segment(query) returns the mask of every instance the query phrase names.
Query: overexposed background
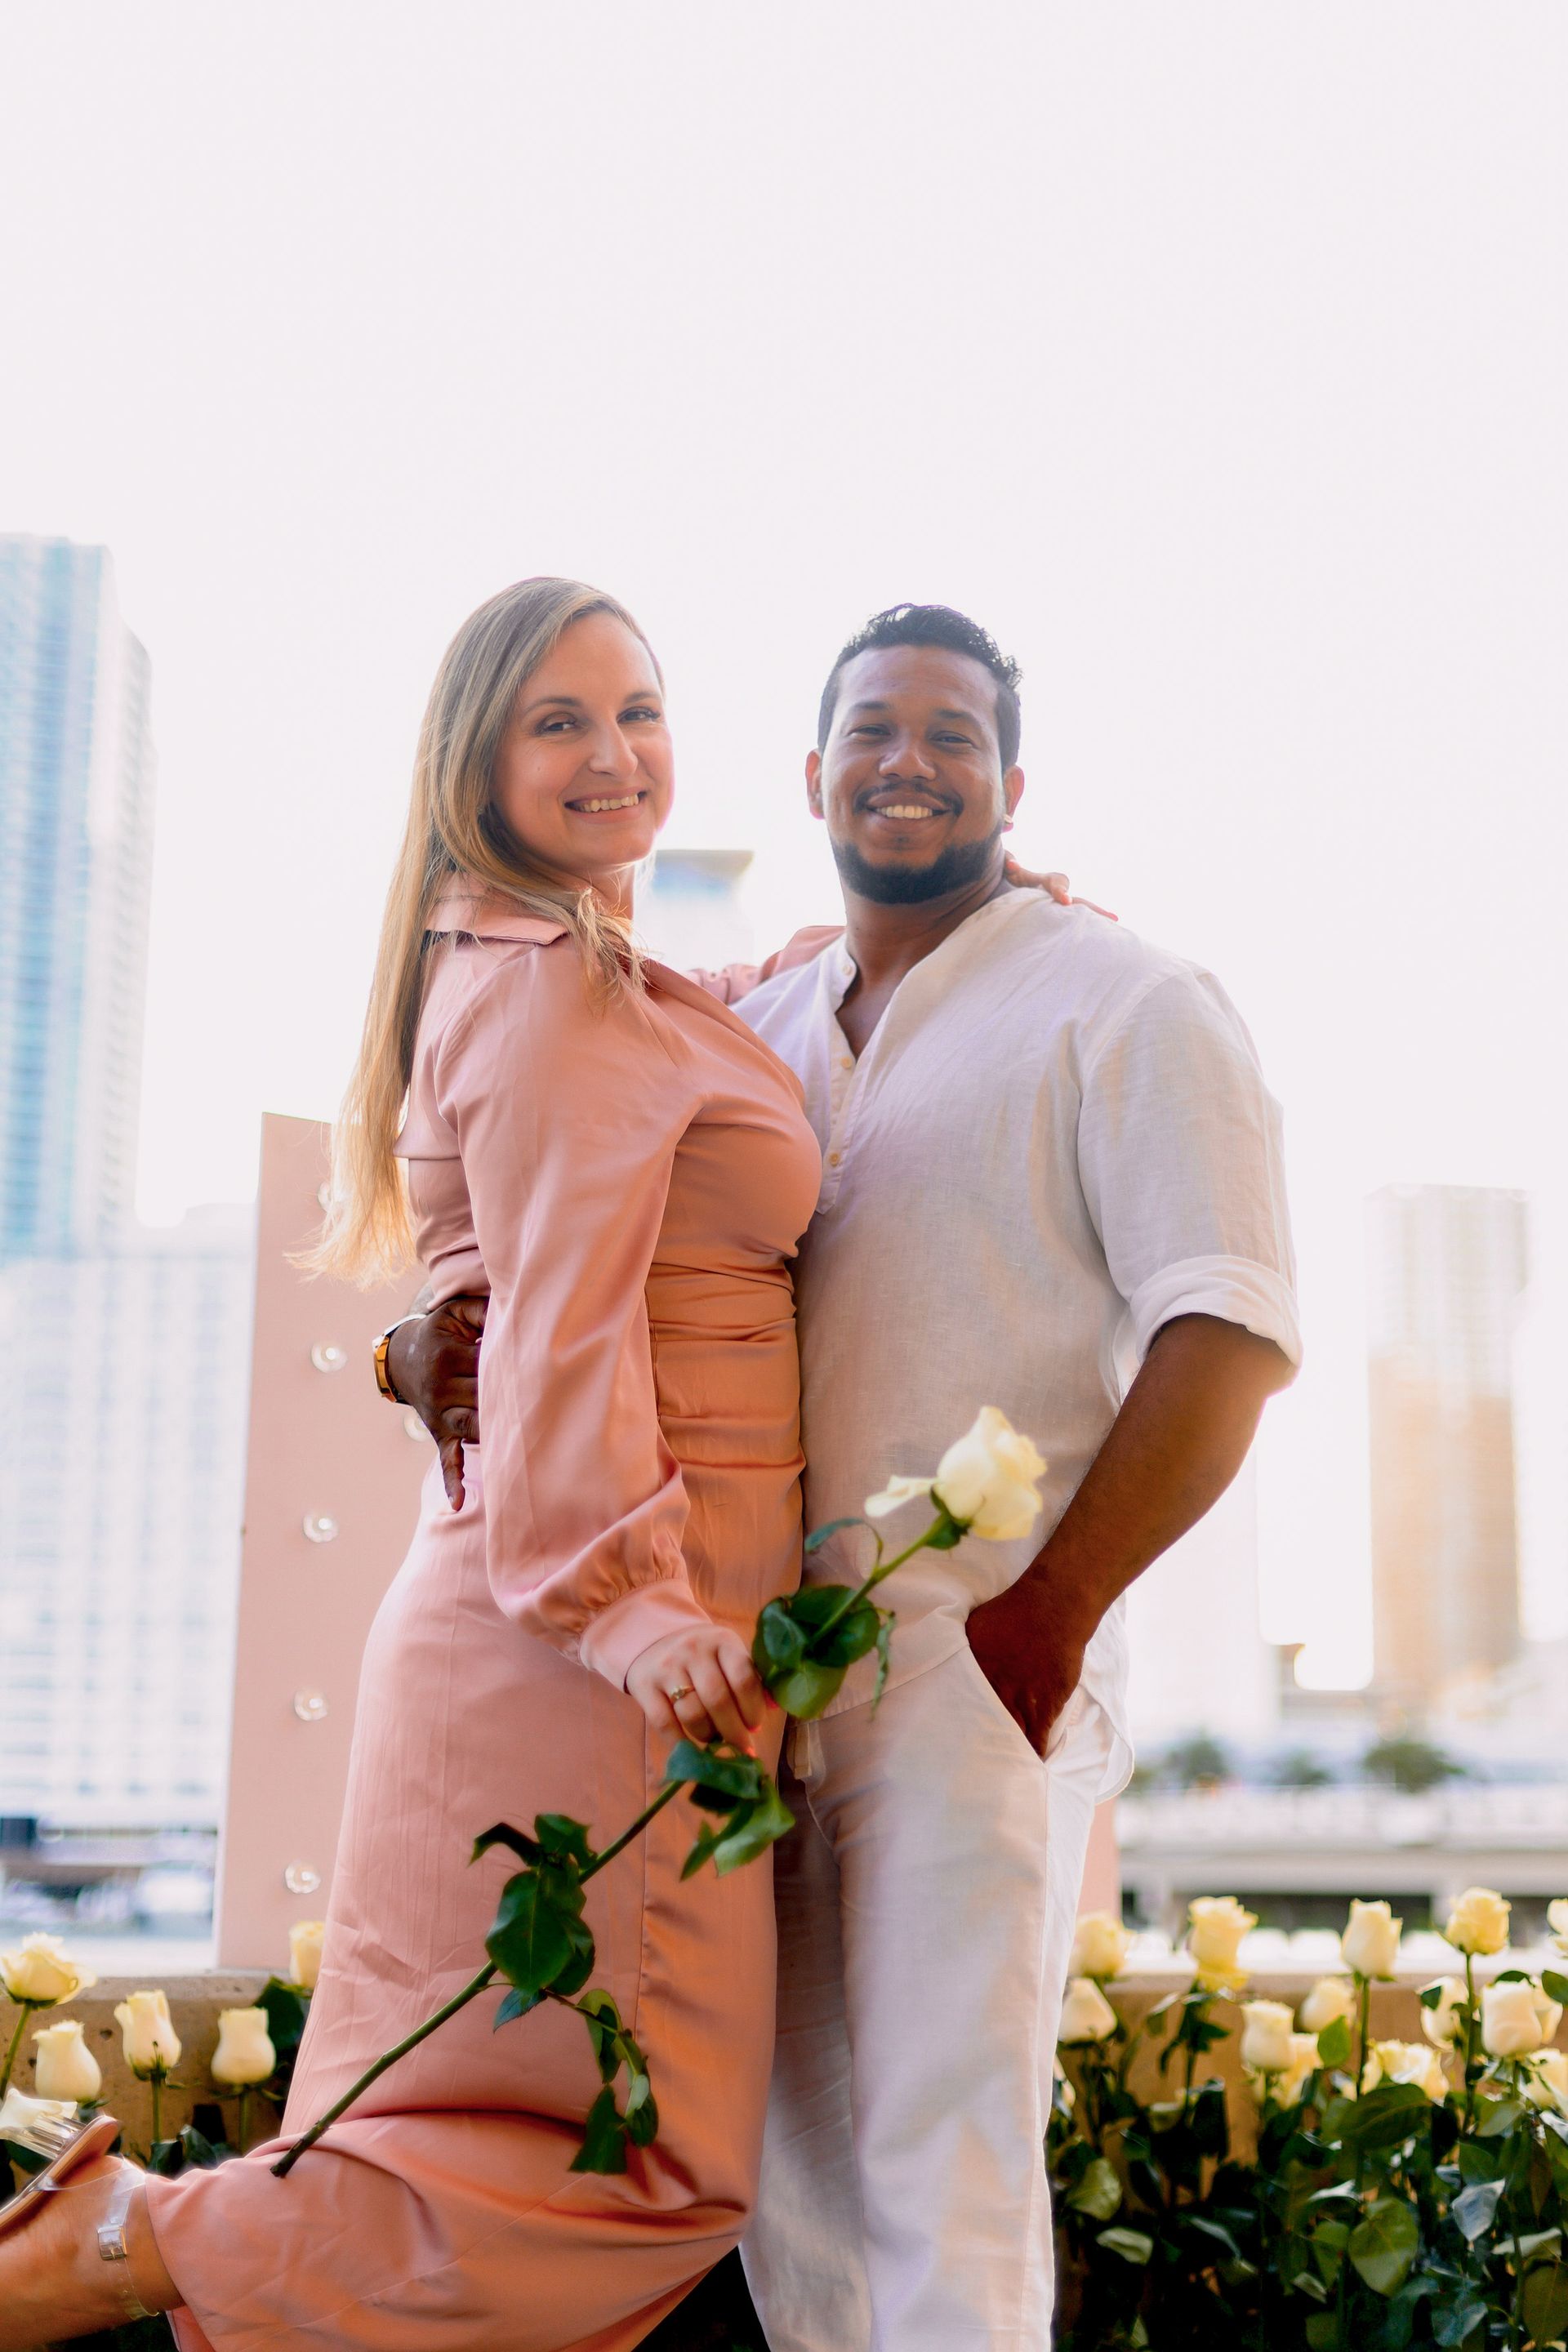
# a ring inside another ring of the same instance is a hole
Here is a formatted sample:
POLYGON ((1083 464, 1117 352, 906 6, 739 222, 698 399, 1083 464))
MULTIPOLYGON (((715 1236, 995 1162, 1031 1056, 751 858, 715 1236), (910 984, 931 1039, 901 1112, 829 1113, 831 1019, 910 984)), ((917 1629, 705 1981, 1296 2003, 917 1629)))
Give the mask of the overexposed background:
POLYGON ((940 598, 972 609, 1025 664, 1026 797, 1017 839, 1152 937, 1215 965, 1248 1018, 1287 1113, 1310 1367, 1268 1429, 1259 1483, 1268 1632, 1310 1641, 1308 1672, 1332 1680, 1368 1669, 1362 1197, 1389 1181, 1521 1185, 1533 1196, 1540 1266, 1521 1421, 1532 1629, 1568 1631, 1567 1399, 1554 1333, 1568 1308, 1563 1033, 1564 821, 1565 16, 1546 0, 1121 5, 851 0, 764 11, 707 0, 561 8, 523 0, 17 4, 0 5, 0 526, 109 543, 127 618, 152 652, 162 786, 141 1206, 154 1220, 252 1189, 258 1111, 330 1111, 350 1060, 422 699, 442 644, 471 604, 522 572, 561 570, 609 585, 642 616, 670 673, 683 783, 673 838, 756 848, 751 902, 760 947, 834 909, 834 877, 798 783, 823 673, 848 628, 896 598, 940 598))

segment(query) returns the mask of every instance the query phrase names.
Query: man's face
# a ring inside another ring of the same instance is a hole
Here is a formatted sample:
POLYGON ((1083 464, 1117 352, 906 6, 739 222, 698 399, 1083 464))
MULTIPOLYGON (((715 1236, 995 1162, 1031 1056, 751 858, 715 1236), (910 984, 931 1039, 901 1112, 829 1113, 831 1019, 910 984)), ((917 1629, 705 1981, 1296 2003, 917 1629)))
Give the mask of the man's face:
POLYGON ((836 861, 847 888, 882 903, 915 903, 948 895, 983 879, 996 862, 1001 834, 1024 789, 1022 770, 1002 771, 997 729, 995 681, 983 665, 966 655, 941 647, 898 646, 858 654, 841 672, 831 732, 824 751, 808 755, 806 775, 811 813, 826 821, 836 861))

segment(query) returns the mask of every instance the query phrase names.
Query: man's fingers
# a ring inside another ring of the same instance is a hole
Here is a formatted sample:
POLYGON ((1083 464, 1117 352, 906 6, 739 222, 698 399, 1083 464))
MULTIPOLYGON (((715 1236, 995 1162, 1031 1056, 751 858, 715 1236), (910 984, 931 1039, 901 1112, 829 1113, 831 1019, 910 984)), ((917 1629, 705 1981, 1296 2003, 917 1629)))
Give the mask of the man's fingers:
POLYGON ((444 1486, 450 1506, 454 1511, 461 1511, 465 1499, 463 1444, 459 1437, 442 1436, 437 1443, 444 1486))

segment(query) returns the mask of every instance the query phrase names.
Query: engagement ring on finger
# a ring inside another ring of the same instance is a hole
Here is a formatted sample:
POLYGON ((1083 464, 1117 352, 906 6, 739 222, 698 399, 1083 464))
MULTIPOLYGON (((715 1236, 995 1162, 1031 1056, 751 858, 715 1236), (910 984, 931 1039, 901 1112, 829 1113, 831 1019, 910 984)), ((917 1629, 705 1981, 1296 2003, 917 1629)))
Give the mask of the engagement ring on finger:
POLYGON ((667 1693, 667 1696, 671 1706, 678 1705, 681 1701, 695 1695, 690 1685, 682 1685, 667 1693))

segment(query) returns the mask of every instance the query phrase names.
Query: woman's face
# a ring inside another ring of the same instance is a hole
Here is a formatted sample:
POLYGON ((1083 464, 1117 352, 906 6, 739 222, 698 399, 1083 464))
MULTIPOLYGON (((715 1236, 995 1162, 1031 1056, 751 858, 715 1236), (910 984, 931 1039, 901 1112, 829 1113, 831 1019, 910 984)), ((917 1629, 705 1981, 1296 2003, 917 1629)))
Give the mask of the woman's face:
POLYGON ((625 898, 626 871, 648 855, 669 813, 673 796, 673 751, 654 660, 643 642, 615 615, 602 612, 589 614, 567 626, 553 651, 525 683, 496 755, 493 802, 515 837, 536 861, 557 873, 595 886, 615 901, 625 898))

